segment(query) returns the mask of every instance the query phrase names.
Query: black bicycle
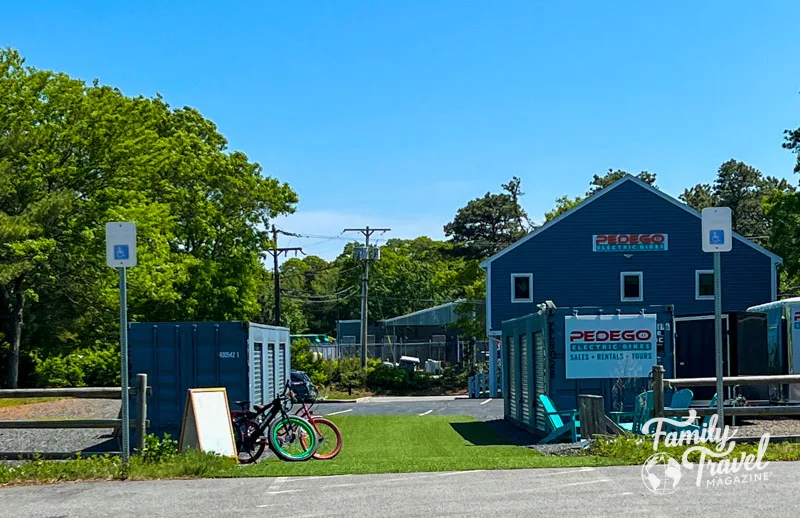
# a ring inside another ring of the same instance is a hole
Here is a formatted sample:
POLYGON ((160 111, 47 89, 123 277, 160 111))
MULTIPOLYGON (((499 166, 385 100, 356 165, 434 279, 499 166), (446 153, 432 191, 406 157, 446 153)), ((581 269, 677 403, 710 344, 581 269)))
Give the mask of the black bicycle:
POLYGON ((310 458, 315 454, 318 447, 317 435, 313 426, 308 420, 300 416, 287 413, 292 407, 291 396, 287 394, 289 381, 283 392, 267 405, 254 405, 255 412, 248 410, 250 401, 239 401, 233 402, 242 409, 232 412, 232 422, 236 437, 236 444, 241 464, 255 463, 264 452, 266 445, 281 459, 289 462, 304 461, 310 458), (247 454, 246 458, 241 458, 241 454, 247 454))

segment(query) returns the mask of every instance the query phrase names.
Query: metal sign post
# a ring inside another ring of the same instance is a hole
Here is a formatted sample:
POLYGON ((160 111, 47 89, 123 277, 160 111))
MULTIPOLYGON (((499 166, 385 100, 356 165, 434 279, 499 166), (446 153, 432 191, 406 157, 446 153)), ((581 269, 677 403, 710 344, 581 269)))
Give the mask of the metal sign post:
POLYGON ((719 422, 719 426, 724 427, 724 413, 723 406, 724 400, 723 375, 722 319, 721 284, 721 252, 729 252, 732 248, 732 222, 731 211, 729 207, 711 207, 702 210, 702 244, 704 252, 713 253, 714 263, 715 334, 716 368, 717 384, 717 411, 719 422))
POLYGON ((122 396, 121 401, 122 427, 122 458, 124 463, 128 462, 130 455, 130 436, 128 356, 127 323, 127 268, 137 265, 136 242, 136 228, 134 223, 128 222, 109 222, 106 226, 107 265, 119 269, 120 283, 120 339, 121 361, 121 386, 122 396))

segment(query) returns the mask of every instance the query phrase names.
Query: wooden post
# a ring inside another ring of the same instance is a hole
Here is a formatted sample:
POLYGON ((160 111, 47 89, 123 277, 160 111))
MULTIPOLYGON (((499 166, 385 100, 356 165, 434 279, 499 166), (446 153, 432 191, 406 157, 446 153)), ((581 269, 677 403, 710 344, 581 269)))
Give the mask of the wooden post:
POLYGON ((137 420, 136 424, 137 440, 137 451, 142 452, 145 446, 145 441, 147 417, 147 374, 137 374, 137 389, 136 393, 137 397, 137 420))
POLYGON ((653 381, 653 403, 654 417, 663 417, 664 407, 664 367, 661 365, 654 365, 652 369, 653 381))
POLYGON ((581 428, 580 433, 582 439, 591 439, 594 435, 603 434, 606 427, 604 418, 604 402, 602 396, 594 395, 579 395, 579 408, 581 428))

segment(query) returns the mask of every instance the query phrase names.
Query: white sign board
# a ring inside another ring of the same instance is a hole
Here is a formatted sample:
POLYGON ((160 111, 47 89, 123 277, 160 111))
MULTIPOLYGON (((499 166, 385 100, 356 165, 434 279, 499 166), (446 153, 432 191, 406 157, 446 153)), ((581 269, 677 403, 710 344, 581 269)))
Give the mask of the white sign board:
POLYGON ((192 448, 205 452, 214 452, 225 457, 238 457, 227 396, 226 388, 206 388, 204 389, 190 389, 187 398, 179 446, 181 453, 187 448, 192 448))
POLYGON ((649 376, 656 361, 657 348, 656 314, 635 314, 631 315, 582 315, 565 317, 566 359, 566 379, 610 379, 641 378, 649 376))
POLYGON ((110 222, 106 224, 106 239, 107 265, 114 268, 127 268, 136 266, 137 262, 136 237, 136 228, 135 223, 129 222, 110 222))
POLYGON ((731 209, 728 207, 710 207, 702 210, 702 248, 704 252, 726 252, 731 251, 733 243, 731 209))

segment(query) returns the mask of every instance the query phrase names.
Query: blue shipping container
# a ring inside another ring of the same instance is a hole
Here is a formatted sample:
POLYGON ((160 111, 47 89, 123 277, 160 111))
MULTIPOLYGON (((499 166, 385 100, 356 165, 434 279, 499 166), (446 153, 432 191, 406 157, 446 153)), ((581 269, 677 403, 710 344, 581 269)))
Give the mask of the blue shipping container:
MULTIPOLYGON (((291 352, 288 328, 238 321, 234 322, 138 322, 129 324, 129 371, 132 381, 138 373, 146 373, 153 393, 148 397, 147 415, 150 422, 149 432, 160 436, 165 432, 177 439, 180 433, 188 390, 192 388, 226 387, 230 407, 235 410, 234 400, 249 400, 251 405, 268 403, 280 392, 289 376, 291 361, 291 352)), ((131 397, 130 418, 136 419, 135 397, 131 397)))
MULTIPOLYGON (((539 305, 539 311, 523 317, 504 321, 502 325, 502 346, 504 414, 507 420, 538 435, 546 435, 551 431, 544 410, 538 400, 540 393, 549 396, 558 411, 578 409, 578 395, 583 394, 603 395, 606 411, 633 411, 634 397, 648 388, 650 371, 641 370, 635 377, 627 375, 576 379, 567 377, 566 317, 593 315, 656 315, 656 363, 664 366, 666 379, 674 376, 674 314, 671 306, 611 307, 578 307, 560 308, 549 302, 539 305)), ((665 395, 666 402, 672 395, 668 391, 665 395)))

